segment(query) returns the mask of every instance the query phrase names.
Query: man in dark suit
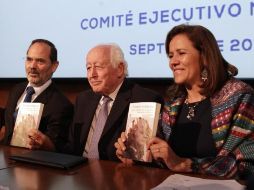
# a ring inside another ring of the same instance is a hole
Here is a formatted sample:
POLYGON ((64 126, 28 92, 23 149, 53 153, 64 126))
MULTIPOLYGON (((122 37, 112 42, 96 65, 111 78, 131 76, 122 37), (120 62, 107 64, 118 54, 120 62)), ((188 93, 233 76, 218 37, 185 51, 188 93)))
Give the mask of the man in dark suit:
POLYGON ((37 39, 32 42, 27 52, 27 55, 25 63, 25 68, 28 82, 21 83, 15 86, 10 93, 7 104, 5 114, 5 134, 4 143, 9 144, 11 140, 17 112, 19 106, 25 99, 27 87, 33 87, 34 93, 31 98, 31 102, 39 102, 44 104, 44 108, 39 126, 39 130, 35 129, 31 129, 28 136, 29 148, 34 149, 55 150, 58 146, 60 144, 68 138, 68 128, 71 122, 73 113, 73 106, 69 100, 59 91, 54 83, 51 79, 59 64, 57 60, 57 50, 54 45, 54 44, 47 40, 41 39, 37 39))
POLYGON ((116 142, 122 131, 125 131, 126 124, 129 106, 130 102, 156 102, 163 103, 163 98, 158 94, 151 90, 140 87, 140 86, 127 81, 126 77, 128 73, 127 66, 122 50, 115 44, 101 44, 91 49, 87 55, 86 61, 87 77, 92 90, 85 91, 78 95, 74 109, 74 119, 70 133, 69 144, 63 147, 63 151, 80 155, 90 158, 112 160, 118 160, 115 153, 116 150, 113 144, 116 142), (108 116, 105 124, 102 128, 101 134, 98 136, 94 135, 95 133, 100 110, 102 107, 102 102, 105 97, 109 97, 110 101, 107 106, 108 110, 108 116), (97 137, 96 150, 92 150, 92 144, 97 137), (93 151, 97 152, 97 157, 90 153, 93 151))
POLYGON ((1 143, 4 137, 5 132, 4 123, 5 125, 4 116, 4 110, 5 112, 4 108, 0 107, 0 143, 1 143))

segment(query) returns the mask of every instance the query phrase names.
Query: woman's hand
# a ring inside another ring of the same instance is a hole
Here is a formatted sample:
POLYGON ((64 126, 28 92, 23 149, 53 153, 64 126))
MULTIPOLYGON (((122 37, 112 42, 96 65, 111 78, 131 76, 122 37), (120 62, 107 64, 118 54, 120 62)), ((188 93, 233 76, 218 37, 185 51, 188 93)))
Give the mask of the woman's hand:
POLYGON ((116 143, 114 144, 116 149, 116 154, 119 159, 124 163, 128 165, 132 164, 133 162, 133 160, 126 158, 124 158, 124 152, 126 149, 126 147, 124 143, 126 140, 126 136, 125 132, 122 132, 121 135, 120 139, 119 137, 116 143))
POLYGON ((175 154, 175 153, 171 148, 167 142, 157 137, 155 137, 151 139, 148 144, 148 148, 150 149, 152 155, 155 160, 163 160, 164 162, 170 170, 178 172, 191 172, 191 163, 192 163, 191 159, 183 158, 182 158, 175 154))

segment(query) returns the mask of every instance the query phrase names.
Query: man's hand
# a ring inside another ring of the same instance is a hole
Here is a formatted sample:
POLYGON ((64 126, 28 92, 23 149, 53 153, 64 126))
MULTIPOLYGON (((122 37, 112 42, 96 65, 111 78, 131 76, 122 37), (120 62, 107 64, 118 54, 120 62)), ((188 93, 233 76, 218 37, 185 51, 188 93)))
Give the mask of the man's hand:
POLYGON ((29 137, 28 144, 28 148, 31 149, 39 149, 53 151, 55 150, 55 147, 53 143, 48 136, 44 135, 43 133, 36 129, 30 129, 28 133, 28 139, 29 137))

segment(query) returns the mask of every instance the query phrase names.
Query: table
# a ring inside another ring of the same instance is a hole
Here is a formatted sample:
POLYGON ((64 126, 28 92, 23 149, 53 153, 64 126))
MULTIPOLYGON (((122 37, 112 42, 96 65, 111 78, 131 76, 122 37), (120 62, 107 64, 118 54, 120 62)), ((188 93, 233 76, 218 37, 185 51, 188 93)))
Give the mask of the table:
POLYGON ((165 169, 147 167, 134 165, 135 166, 125 166, 121 163, 109 161, 97 160, 90 160, 86 163, 70 170, 66 170, 31 164, 16 162, 9 160, 8 157, 13 154, 24 153, 31 150, 27 149, 0 145, 0 188, 13 189, 41 189, 45 190, 49 189, 68 189, 72 190, 81 189, 103 189, 108 190, 121 189, 136 189, 143 190, 150 189, 158 185, 170 175, 172 174, 169 170, 165 169))

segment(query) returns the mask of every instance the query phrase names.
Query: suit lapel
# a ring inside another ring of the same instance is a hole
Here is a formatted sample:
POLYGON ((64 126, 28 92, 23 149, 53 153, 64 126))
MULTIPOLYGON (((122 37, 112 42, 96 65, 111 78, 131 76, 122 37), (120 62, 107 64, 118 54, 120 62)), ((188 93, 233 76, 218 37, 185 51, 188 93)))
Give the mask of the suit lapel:
POLYGON ((13 127, 15 123, 14 124, 14 119, 13 115, 16 110, 17 105, 18 101, 22 94, 24 92, 27 85, 27 82, 23 82, 25 83, 21 83, 14 92, 12 92, 10 99, 10 104, 8 105, 10 110, 9 114, 8 112, 9 123, 10 121, 10 126, 12 126, 13 127))
POLYGON ((49 101, 51 96, 55 89, 55 86, 53 82, 44 90, 44 91, 35 98, 33 102, 39 102, 44 104, 45 105, 46 105, 48 101, 49 101))
POLYGON ((118 93, 114 102, 107 120, 103 131, 102 136, 108 132, 108 131, 121 116, 126 109, 127 107, 127 110, 131 99, 131 89, 129 84, 126 83, 128 82, 124 82, 118 93))
POLYGON ((27 83, 22 83, 13 94, 12 102, 13 102, 12 106, 11 107, 13 108, 11 108, 13 112, 15 111, 17 104, 18 101, 21 96, 25 90, 25 89, 27 85, 27 83))
POLYGON ((100 95, 96 94, 93 93, 90 97, 85 97, 90 101, 86 101, 87 103, 87 105, 83 106, 84 105, 80 105, 84 107, 82 108, 86 108, 81 112, 78 112, 82 115, 78 115, 78 118, 75 118, 75 124, 79 124, 81 128, 81 138, 80 140, 82 145, 84 141, 85 143, 93 120, 94 115, 100 99, 101 97, 100 95))

